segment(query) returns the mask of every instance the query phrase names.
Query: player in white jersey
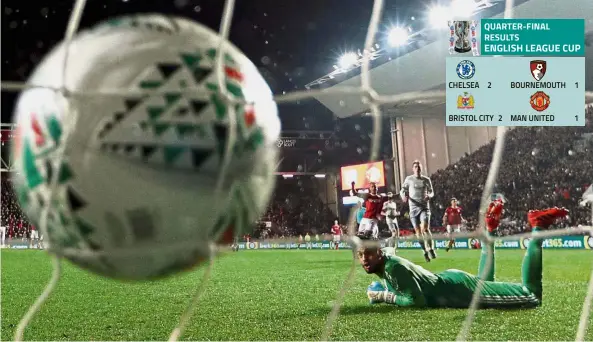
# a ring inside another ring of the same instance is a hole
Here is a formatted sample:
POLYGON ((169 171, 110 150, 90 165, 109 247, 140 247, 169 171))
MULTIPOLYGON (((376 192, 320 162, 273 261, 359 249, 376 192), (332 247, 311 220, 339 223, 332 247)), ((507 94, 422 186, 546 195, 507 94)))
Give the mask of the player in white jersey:
POLYGON ((387 224, 391 233, 391 237, 386 240, 387 246, 397 248, 397 242, 399 239, 399 227, 397 217, 401 213, 397 210, 397 206, 393 195, 390 191, 388 194, 388 201, 383 204, 382 213, 385 216, 387 224))
POLYGON ((0 236, 1 242, 0 246, 3 248, 5 244, 6 227, 4 226, 0 226, 0 236))
POLYGON ((432 259, 436 258, 436 254, 433 248, 432 235, 429 227, 430 217, 430 205, 429 201, 434 195, 432 184, 429 177, 421 175, 422 167, 420 161, 416 160, 413 163, 413 170, 414 174, 406 177, 402 186, 400 193, 401 198, 405 202, 409 200, 409 212, 410 220, 414 228, 416 237, 418 238, 426 261, 428 262, 432 259))
POLYGON ((39 233, 36 226, 32 225, 30 225, 30 248, 39 248, 39 233))

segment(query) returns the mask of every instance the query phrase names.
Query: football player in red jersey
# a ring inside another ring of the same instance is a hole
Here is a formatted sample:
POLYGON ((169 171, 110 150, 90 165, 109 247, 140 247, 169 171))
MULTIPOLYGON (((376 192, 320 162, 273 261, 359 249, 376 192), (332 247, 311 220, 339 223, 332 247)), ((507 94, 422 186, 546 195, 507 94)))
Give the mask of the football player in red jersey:
POLYGON ((365 202, 365 211, 358 229, 358 235, 364 238, 368 238, 372 236, 374 239, 378 239, 379 232, 378 225, 379 220, 381 217, 381 213, 384 203, 387 199, 387 197, 377 194, 377 187, 376 183, 370 183, 369 193, 364 193, 358 192, 355 188, 355 182, 351 182, 351 195, 355 195, 364 198, 365 202))
POLYGON ((335 248, 335 250, 338 250, 341 239, 342 232, 341 228, 338 223, 338 220, 336 220, 335 219, 334 224, 331 229, 331 232, 333 236, 333 240, 335 248))
POLYGON ((338 220, 336 220, 335 219, 334 224, 332 227, 332 234, 334 237, 334 247, 337 251, 338 250, 340 246, 340 242, 342 235, 342 229, 338 223, 338 220))
MULTIPOLYGON (((458 202, 456 198, 451 198, 451 204, 446 210, 443 217, 443 225, 446 226, 447 234, 449 237, 452 232, 459 232, 461 231, 460 227, 462 223, 466 223, 466 221, 462 215, 462 208, 458 206, 458 202)), ((447 253, 454 245, 455 240, 451 237, 446 248, 447 253)))

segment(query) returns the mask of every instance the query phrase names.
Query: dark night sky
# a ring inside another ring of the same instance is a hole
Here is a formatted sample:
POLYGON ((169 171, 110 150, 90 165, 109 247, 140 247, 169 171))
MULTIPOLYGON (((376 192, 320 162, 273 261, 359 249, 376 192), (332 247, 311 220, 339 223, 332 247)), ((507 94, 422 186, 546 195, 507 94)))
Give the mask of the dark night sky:
MULTIPOLYGON (((329 72, 341 52, 362 47, 370 17, 373 0, 237 0, 230 39, 260 68, 275 94, 303 88, 305 84, 329 72)), ((2 4, 2 80, 25 81, 35 65, 53 45, 62 39, 74 1, 52 0, 4 0, 2 4)), ((140 12, 156 12, 186 16, 218 31, 224 0, 88 0, 81 27, 87 27, 109 17, 140 12)), ((284 129, 307 129, 318 130, 333 129, 332 118, 328 110, 313 100, 293 105, 282 105, 280 109, 284 129)), ((411 0, 386 0, 382 30, 398 20, 409 22, 410 16, 421 15, 427 2, 411 0)), ((2 122, 10 122, 15 94, 2 93, 2 122)))
MULTIPOLYGON (((258 67, 275 94, 301 89, 308 83, 332 71, 332 67, 343 52, 362 49, 374 0, 237 0, 230 38, 258 67)), ((25 81, 35 66, 52 47, 63 38, 74 0, 4 0, 2 6, 2 80, 25 81)), ((331 148, 323 147, 325 136, 319 142, 322 147, 306 148, 310 153, 308 168, 351 164, 367 161, 372 130, 370 117, 358 117, 340 120, 335 119, 329 110, 314 99, 288 104, 280 104, 279 110, 285 135, 287 130, 333 131, 331 148), (337 147, 339 153, 329 152, 337 147)), ((108 18, 128 14, 157 12, 187 17, 218 31, 224 4, 224 0, 88 0, 80 28, 88 27, 108 18)), ((449 4, 450 0, 386 0, 376 43, 383 44, 389 28, 397 24, 410 26, 413 31, 421 30, 427 23, 427 8, 439 1, 449 4)), ((16 94, 2 91, 2 123, 10 122, 16 94)), ((303 164, 304 155, 292 156, 293 150, 282 150, 286 157, 282 165, 290 161, 296 165, 285 165, 290 171, 303 164)), ((382 63, 399 53, 414 49, 427 42, 428 38, 398 51, 394 50, 373 63, 382 63)), ((389 133, 385 129, 381 145, 382 160, 391 154, 389 133)), ((500 4, 488 10, 489 14, 501 12, 503 8, 500 4)), ((517 4, 526 0, 515 0, 517 4)))

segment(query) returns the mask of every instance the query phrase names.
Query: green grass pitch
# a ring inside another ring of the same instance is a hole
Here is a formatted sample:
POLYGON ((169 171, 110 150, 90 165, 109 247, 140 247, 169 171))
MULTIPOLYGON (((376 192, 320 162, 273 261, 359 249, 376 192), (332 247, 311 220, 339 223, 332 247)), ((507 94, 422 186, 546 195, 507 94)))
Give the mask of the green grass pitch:
MULTIPOLYGON (((344 281, 353 258, 350 251, 317 250, 313 251, 295 250, 268 251, 243 251, 226 255, 217 260, 205 294, 183 338, 187 340, 318 340, 321 336, 331 304, 344 281)), ((204 268, 159 281, 143 283, 127 283, 99 278, 66 263, 62 278, 57 289, 26 331, 25 340, 166 340, 202 277, 204 268)), ((544 305, 536 309, 505 311, 483 310, 478 313, 471 330, 471 340, 574 340, 593 261, 591 251, 544 250, 544 305)), ((357 264, 355 281, 348 291, 331 339, 338 340, 454 340, 467 314, 467 310, 447 309, 422 310, 398 308, 386 305, 369 305, 365 294, 366 286, 377 277, 367 275, 357 264)), ((1 279, 1 340, 10 340, 23 313, 41 292, 51 274, 50 258, 42 251, 20 251, 2 250, 1 279)), ((399 254, 436 272, 452 267, 475 273, 480 252, 475 250, 440 251, 438 259, 426 265, 417 250, 406 250, 399 254)), ((497 280, 506 281, 520 281, 520 268, 523 252, 518 250, 497 250, 497 280)), ((593 340, 593 328, 590 322, 586 340, 593 340)))

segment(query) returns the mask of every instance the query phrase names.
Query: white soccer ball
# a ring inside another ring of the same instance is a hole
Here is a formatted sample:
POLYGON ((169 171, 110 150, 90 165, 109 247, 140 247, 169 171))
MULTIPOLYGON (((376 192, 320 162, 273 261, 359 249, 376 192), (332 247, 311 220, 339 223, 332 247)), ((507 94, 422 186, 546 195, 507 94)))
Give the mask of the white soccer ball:
POLYGON ((219 45, 218 35, 210 29, 185 19, 156 15, 140 15, 113 19, 78 34, 69 47, 67 67, 64 72, 65 44, 61 44, 49 53, 30 78, 29 84, 45 86, 24 91, 19 98, 15 114, 19 132, 13 151, 16 169, 15 188, 22 207, 30 219, 42 229, 48 249, 95 273, 121 279, 147 279, 160 277, 191 267, 210 255, 209 242, 216 241, 231 242, 233 235, 242 235, 265 209, 275 183, 274 170, 278 156, 276 144, 280 131, 280 123, 271 91, 253 64, 235 47, 227 43, 224 59, 224 85, 233 98, 245 100, 247 104, 227 102, 219 91, 214 67, 219 45), (50 88, 62 88, 64 76, 66 88, 74 95, 65 95, 50 88), (53 195, 50 199, 51 182, 57 180, 53 195), (98 91, 109 95, 96 95, 98 91))

